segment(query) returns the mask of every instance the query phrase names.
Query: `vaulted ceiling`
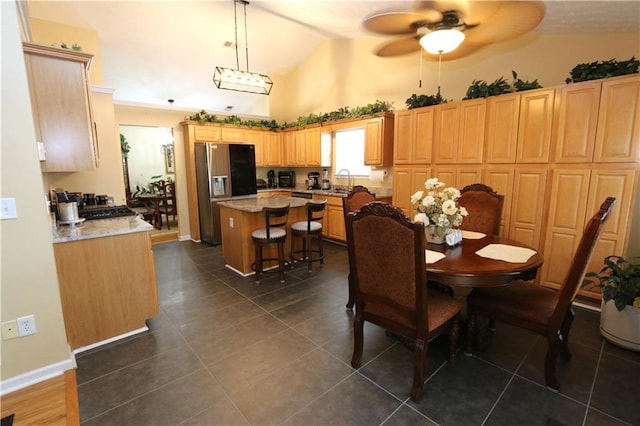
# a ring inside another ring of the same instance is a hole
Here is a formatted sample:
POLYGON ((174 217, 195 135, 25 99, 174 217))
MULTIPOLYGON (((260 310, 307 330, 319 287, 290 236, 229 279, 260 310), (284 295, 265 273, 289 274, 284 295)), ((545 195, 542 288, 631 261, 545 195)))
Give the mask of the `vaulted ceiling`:
MULTIPOLYGON (((226 106, 233 106, 233 113, 238 114, 249 111, 259 95, 220 90, 211 81, 215 65, 236 68, 234 0, 202 1, 85 1, 39 1, 27 0, 28 12, 31 17, 93 30, 98 33, 101 50, 104 86, 117 89, 113 99, 118 103, 168 106, 168 99, 176 100, 172 107, 188 110, 205 109, 210 112, 223 112, 226 106)), ((237 5, 239 67, 246 70, 245 54, 248 43, 249 70, 266 74, 284 75, 326 39, 378 37, 382 43, 386 38, 366 31, 361 24, 365 17, 388 8, 411 10, 416 1, 337 1, 253 0, 246 8, 246 45, 243 8, 237 5)), ((542 23, 533 31, 544 33, 595 33, 640 32, 640 1, 545 1, 546 13, 542 23)))

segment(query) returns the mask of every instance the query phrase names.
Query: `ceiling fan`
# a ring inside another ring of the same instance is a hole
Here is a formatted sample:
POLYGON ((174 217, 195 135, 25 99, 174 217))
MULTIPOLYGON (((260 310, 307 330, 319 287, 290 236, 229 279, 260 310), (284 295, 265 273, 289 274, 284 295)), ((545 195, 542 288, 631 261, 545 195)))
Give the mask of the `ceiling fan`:
POLYGON ((436 1, 418 1, 412 10, 391 10, 378 12, 364 19, 363 27, 372 32, 385 35, 402 36, 384 44, 374 52, 378 57, 395 57, 418 51, 424 46, 425 56, 443 60, 457 59, 470 54, 490 44, 519 37, 535 28, 544 17, 545 7, 542 1, 436 1), (433 38, 447 39, 449 35, 457 38, 456 42, 449 46, 431 43, 433 38))

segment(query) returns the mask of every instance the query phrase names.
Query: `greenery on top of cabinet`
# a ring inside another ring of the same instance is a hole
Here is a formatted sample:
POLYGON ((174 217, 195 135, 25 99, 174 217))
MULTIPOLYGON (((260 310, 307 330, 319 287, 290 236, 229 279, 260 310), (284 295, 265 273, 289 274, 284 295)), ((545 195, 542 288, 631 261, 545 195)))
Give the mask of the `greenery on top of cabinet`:
POLYGON ((420 95, 412 94, 405 102, 407 109, 411 109, 416 108, 441 104, 448 101, 440 95, 439 91, 436 95, 420 95))
POLYGON ((393 112, 393 107, 391 103, 387 101, 376 100, 374 103, 370 103, 364 106, 359 106, 352 109, 350 107, 346 106, 334 111, 328 113, 314 114, 299 117, 296 121, 290 123, 286 122, 282 125, 282 128, 288 128, 305 126, 307 125, 340 120, 350 118, 357 118, 383 112, 393 112))
POLYGON ((299 117, 296 121, 289 123, 279 124, 274 120, 244 120, 235 115, 220 117, 207 113, 203 110, 191 116, 185 117, 185 120, 196 121, 202 124, 207 123, 230 124, 239 126, 256 127, 276 130, 286 128, 298 127, 348 118, 356 118, 383 112, 392 112, 393 108, 391 102, 377 100, 376 102, 361 106, 351 109, 347 106, 329 113, 311 114, 299 117))
POLYGON ((520 79, 515 71, 512 70, 513 84, 509 84, 505 78, 501 77, 497 79, 492 83, 488 83, 484 80, 474 80, 469 87, 463 100, 479 98, 499 95, 507 93, 516 92, 533 89, 542 88, 537 79, 531 82, 520 79))
POLYGON ((564 81, 568 84, 574 82, 578 82, 624 75, 631 74, 639 72, 640 62, 635 57, 631 57, 628 61, 617 61, 613 59, 606 61, 597 61, 589 63, 584 63, 576 65, 570 72, 570 76, 564 81))
POLYGON ((196 121, 202 124, 207 123, 228 124, 240 126, 257 127, 265 129, 276 130, 281 128, 275 120, 244 120, 235 115, 220 117, 220 118, 213 114, 209 114, 204 110, 202 110, 191 116, 184 118, 187 120, 196 121))

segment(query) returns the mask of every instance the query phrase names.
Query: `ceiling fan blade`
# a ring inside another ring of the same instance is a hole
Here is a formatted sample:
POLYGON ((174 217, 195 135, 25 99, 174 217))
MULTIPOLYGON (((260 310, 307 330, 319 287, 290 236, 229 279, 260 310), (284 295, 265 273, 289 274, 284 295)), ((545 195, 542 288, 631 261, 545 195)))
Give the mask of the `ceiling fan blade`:
POLYGON ((390 11, 377 13, 366 18, 363 22, 363 27, 368 30, 376 33, 388 35, 402 35, 415 33, 420 22, 428 23, 437 22, 442 19, 442 14, 435 10, 424 10, 419 12, 401 11, 390 11))
POLYGON ((513 39, 518 37, 534 29, 542 20, 545 14, 545 7, 543 2, 539 1, 509 1, 507 2, 502 2, 495 14, 483 21, 478 25, 465 31, 466 40, 477 43, 490 43, 513 39))
POLYGON ((391 57, 400 56, 418 51, 419 51, 421 47, 419 43, 419 36, 412 36, 394 40, 383 45, 374 52, 379 57, 391 57))
MULTIPOLYGON (((465 40, 459 47, 452 51, 446 54, 442 54, 442 61, 447 61, 459 59, 466 56, 476 52, 486 46, 488 44, 482 43, 476 43, 465 40)), ((425 57, 436 61, 440 59, 438 54, 430 54, 425 49, 424 53, 425 57)))

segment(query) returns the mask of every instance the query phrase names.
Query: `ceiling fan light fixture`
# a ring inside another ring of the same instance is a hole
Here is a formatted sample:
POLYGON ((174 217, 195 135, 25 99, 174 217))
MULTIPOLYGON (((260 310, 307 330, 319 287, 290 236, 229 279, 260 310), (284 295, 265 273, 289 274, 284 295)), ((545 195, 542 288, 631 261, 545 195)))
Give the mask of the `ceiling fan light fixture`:
POLYGON ((428 52, 432 54, 444 54, 454 50, 464 41, 465 37, 463 32, 456 29, 440 29, 426 34, 420 40, 420 45, 428 52))

